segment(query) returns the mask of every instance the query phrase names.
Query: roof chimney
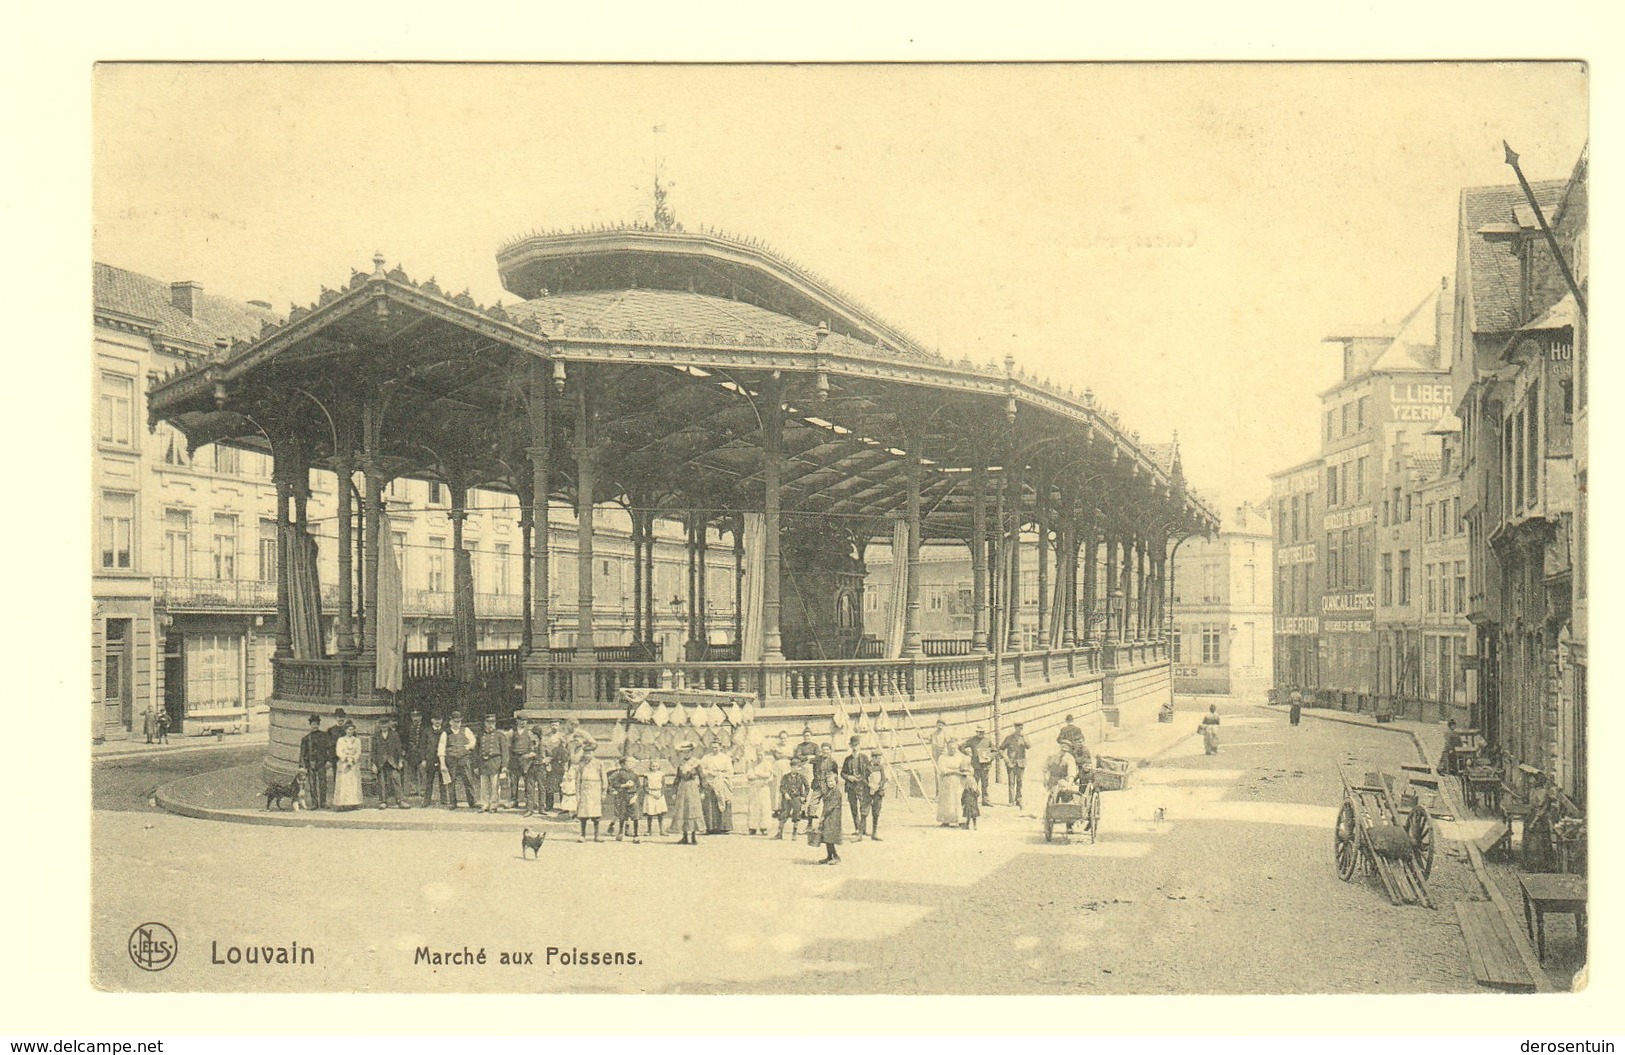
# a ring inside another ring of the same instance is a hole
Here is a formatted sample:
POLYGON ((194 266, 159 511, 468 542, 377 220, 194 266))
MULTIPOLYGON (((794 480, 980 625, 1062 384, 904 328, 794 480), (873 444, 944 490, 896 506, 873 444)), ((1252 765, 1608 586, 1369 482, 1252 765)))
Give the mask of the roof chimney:
POLYGON ((177 309, 183 312, 190 318, 196 318, 198 309, 201 305, 202 285, 194 281, 171 282, 171 303, 177 309))

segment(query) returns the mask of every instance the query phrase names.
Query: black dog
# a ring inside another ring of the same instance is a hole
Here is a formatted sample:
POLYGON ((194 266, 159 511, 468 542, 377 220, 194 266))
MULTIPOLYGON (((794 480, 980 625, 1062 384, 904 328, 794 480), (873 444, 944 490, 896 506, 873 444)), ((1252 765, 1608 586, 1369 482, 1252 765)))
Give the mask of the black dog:
POLYGON ((269 783, 265 791, 266 799, 265 810, 270 810, 274 801, 280 810, 284 800, 290 802, 295 810, 302 807, 304 775, 301 771, 292 780, 283 784, 269 783))
POLYGON ((539 858, 539 852, 546 838, 546 833, 534 834, 527 828, 523 830, 522 841, 522 859, 528 850, 533 854, 533 859, 539 858))

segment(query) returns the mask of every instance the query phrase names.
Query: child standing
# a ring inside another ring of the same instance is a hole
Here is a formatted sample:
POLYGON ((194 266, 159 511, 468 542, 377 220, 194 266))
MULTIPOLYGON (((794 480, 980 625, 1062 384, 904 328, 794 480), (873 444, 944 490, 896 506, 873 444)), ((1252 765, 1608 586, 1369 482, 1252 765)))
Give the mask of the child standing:
POLYGON ((616 841, 622 841, 629 825, 634 843, 639 843, 639 822, 643 811, 642 798, 643 779, 634 771, 632 758, 629 753, 624 753, 618 765, 611 773, 608 779, 608 787, 612 795, 613 803, 616 841))
POLYGON ((963 816, 961 827, 975 830, 980 813, 980 795, 978 786, 974 783, 966 786, 961 797, 963 816))

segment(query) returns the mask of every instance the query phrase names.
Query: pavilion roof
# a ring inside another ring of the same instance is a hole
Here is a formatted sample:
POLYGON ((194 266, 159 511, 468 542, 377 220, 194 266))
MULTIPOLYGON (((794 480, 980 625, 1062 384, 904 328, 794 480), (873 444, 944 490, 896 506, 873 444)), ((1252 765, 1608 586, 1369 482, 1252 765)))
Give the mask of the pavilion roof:
POLYGON ((1002 368, 950 361, 877 336, 874 341, 751 303, 683 289, 633 287, 553 293, 513 306, 482 307, 465 293, 451 297, 432 280, 415 284, 400 267, 386 271, 380 255, 371 273, 354 272, 345 288, 325 289, 309 308, 291 308, 286 321, 154 385, 148 413, 182 427, 193 444, 219 441, 264 448, 271 422, 284 421, 316 464, 333 456, 341 414, 359 390, 389 388, 382 466, 388 474, 448 479, 453 471, 471 485, 524 491, 530 426, 525 394, 538 384, 556 384, 560 394, 552 418, 552 494, 573 493, 573 429, 584 384, 591 393, 592 434, 611 470, 603 495, 719 512, 755 507, 761 487, 757 399, 780 376, 787 408, 785 510, 844 518, 859 534, 879 532, 902 505, 908 452, 917 452, 925 465, 924 507, 939 531, 968 531, 973 464, 998 472, 1013 451, 1027 468, 1024 489, 1034 510, 1077 501, 1144 526, 1186 518, 1216 522, 1212 509, 1177 485, 1167 465, 1093 400, 1023 374, 1008 357, 1002 368))

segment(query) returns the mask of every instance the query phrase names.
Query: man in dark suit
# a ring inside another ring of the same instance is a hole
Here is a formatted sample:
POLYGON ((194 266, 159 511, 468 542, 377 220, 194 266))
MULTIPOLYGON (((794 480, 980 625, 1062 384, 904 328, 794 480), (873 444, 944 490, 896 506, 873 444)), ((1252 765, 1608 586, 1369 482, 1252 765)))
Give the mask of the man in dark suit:
POLYGON ((520 779, 524 781, 524 815, 529 816, 541 809, 539 768, 538 764, 541 738, 539 724, 532 725, 516 715, 514 729, 510 738, 508 752, 512 808, 517 809, 521 806, 520 779))
POLYGON ((403 793, 413 797, 421 792, 421 784, 424 777, 424 768, 423 718, 421 710, 414 708, 410 713, 401 734, 404 762, 402 773, 403 781, 403 793))
POLYGON ((422 784, 422 805, 426 808, 432 805, 435 791, 438 787, 440 806, 448 806, 448 790, 449 782, 442 779, 438 751, 443 729, 443 720, 436 715, 420 731, 418 741, 419 745, 420 769, 422 784))
POLYGON ((327 767, 329 755, 333 754, 333 748, 327 734, 321 729, 319 716, 313 714, 308 718, 309 730, 301 740, 299 762, 306 775, 310 799, 313 808, 324 808, 327 800, 327 767))
POLYGON ((347 719, 345 709, 341 707, 335 710, 334 717, 334 723, 326 731, 328 751, 327 768, 328 773, 326 787, 330 790, 335 787, 337 772, 337 741, 344 736, 347 719))
POLYGON ((1007 794, 1008 803, 1017 807, 1022 807, 1022 792, 1026 757, 1030 744, 1025 736, 1023 723, 1017 721, 1012 732, 1000 746, 1005 762, 1008 777, 1007 794))
POLYGON ((859 736, 854 735, 849 740, 850 754, 843 760, 840 771, 854 826, 854 838, 860 838, 867 832, 870 794, 869 782, 870 760, 861 750, 859 736))
POLYGON ((397 808, 409 809, 410 805, 402 798, 402 774, 405 761, 403 738, 396 726, 396 721, 392 718, 384 721, 372 738, 372 769, 379 782, 379 809, 386 809, 392 797, 397 808))

